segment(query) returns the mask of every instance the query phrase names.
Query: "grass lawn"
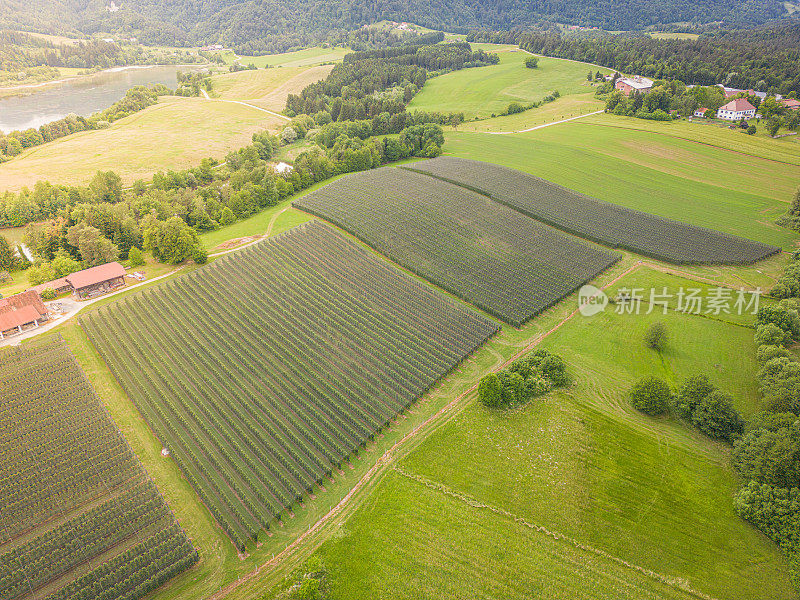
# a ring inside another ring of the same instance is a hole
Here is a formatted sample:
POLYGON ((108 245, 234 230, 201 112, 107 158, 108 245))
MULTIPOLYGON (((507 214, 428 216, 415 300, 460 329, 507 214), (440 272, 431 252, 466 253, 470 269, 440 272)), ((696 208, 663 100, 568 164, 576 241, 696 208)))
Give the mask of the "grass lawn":
POLYGON ((773 223, 784 212, 800 178, 800 167, 765 159, 651 131, 628 129, 584 122, 598 117, 587 118, 522 134, 500 136, 462 131, 446 133, 445 154, 492 162, 525 171, 596 198, 639 210, 789 248, 794 247, 799 237, 793 232, 773 223))
POLYGON ((237 59, 244 66, 253 64, 260 69, 266 66, 279 67, 297 67, 315 65, 325 62, 339 62, 346 53, 351 51, 346 48, 335 47, 331 48, 313 47, 297 51, 278 54, 255 56, 238 56, 231 52, 224 53, 223 57, 227 64, 232 64, 237 59))
MULTIPOLYGON (((738 484, 729 463, 730 449, 669 418, 651 419, 632 410, 626 392, 637 378, 653 372, 674 384, 694 373, 706 373, 721 388, 734 394, 738 407, 749 412, 757 406, 755 349, 750 328, 672 312, 666 316, 623 316, 608 312, 591 318, 577 317, 546 339, 542 346, 564 355, 577 382, 570 388, 508 413, 491 412, 474 401, 409 454, 399 468, 447 490, 429 488, 395 474, 388 475, 350 521, 343 524, 320 549, 319 553, 334 574, 334 598, 382 598, 391 585, 393 598, 429 597, 438 584, 446 586, 448 597, 597 597, 592 584, 603 590, 611 578, 631 584, 627 591, 606 587, 606 597, 676 597, 682 585, 721 599, 794 598, 785 561, 775 545, 734 514, 730 498, 738 484), (620 563, 560 552, 548 537, 510 519, 509 514, 563 535, 620 560, 660 574, 676 584, 670 590, 633 568, 620 569, 620 563), (640 339, 646 327, 657 318, 666 322, 671 341, 663 356, 645 348, 640 339), (589 568, 591 573, 564 580, 562 571, 589 568), (493 514, 480 504, 504 511, 493 514)), ((643 282, 648 272, 636 273, 643 282)), ((658 274, 652 284, 665 280, 658 274)))
POLYGON ((409 105, 410 109, 446 112, 463 111, 468 120, 475 116, 488 117, 493 113, 498 114, 507 108, 510 102, 515 101, 524 104, 539 100, 556 89, 563 95, 584 94, 595 89, 586 79, 587 72, 597 68, 586 64, 551 58, 540 57, 538 69, 527 69, 524 64, 525 59, 530 55, 511 46, 496 46, 484 44, 475 46, 499 53, 500 63, 496 65, 453 72, 429 80, 409 105))
POLYGON ((163 99, 158 104, 116 122, 106 129, 77 133, 28 150, 12 160, 0 165, 0 190, 16 191, 25 186, 32 187, 38 180, 48 180, 54 183, 85 185, 98 170, 113 170, 122 176, 124 183, 129 184, 138 178, 148 178, 160 170, 185 168, 196 165, 205 157, 223 158, 228 152, 248 144, 253 133, 265 129, 277 129, 284 121, 251 107, 230 103, 208 101, 202 98, 183 98, 171 97, 163 99))

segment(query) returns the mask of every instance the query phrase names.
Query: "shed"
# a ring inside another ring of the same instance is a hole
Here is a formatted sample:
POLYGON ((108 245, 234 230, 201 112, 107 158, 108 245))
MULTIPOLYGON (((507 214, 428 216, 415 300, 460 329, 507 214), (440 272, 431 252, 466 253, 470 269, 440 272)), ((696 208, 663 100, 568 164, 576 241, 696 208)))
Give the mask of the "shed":
POLYGON ((67 275, 65 279, 73 289, 73 294, 79 299, 85 299, 104 294, 124 286, 126 272, 124 267, 117 261, 104 264, 67 275))

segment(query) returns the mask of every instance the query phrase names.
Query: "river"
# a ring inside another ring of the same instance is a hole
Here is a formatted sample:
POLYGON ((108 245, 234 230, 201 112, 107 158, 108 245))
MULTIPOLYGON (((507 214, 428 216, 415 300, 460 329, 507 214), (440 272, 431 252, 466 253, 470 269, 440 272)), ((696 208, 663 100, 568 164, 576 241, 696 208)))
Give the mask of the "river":
POLYGON ((66 116, 71 113, 86 117, 94 113, 105 109, 124 96, 125 92, 132 87, 139 85, 148 85, 163 84, 172 89, 176 88, 177 80, 176 75, 178 71, 192 71, 196 66, 173 66, 133 67, 114 69, 83 77, 68 80, 61 83, 49 85, 45 89, 24 95, 0 98, 0 132, 7 133, 11 131, 38 127, 66 116))

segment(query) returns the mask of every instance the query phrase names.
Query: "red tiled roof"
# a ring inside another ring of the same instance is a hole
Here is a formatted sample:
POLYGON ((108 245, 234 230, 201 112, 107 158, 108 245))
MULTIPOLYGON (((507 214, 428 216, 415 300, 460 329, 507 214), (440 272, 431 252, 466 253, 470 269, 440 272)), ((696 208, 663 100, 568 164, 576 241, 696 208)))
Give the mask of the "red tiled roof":
POLYGON ((708 111, 708 108, 700 108, 695 111, 695 112, 704 114, 704 113, 708 111))
POLYGON ((30 290, 0 299, 0 315, 20 310, 29 306, 35 310, 39 316, 46 315, 48 311, 41 298, 38 293, 30 290))
POLYGON ((78 289, 97 284, 120 277, 124 277, 126 272, 123 266, 117 262, 111 262, 67 275, 64 279, 77 290, 78 289))
POLYGON ((737 112, 747 111, 751 110, 754 111, 755 107, 747 100, 743 98, 739 98, 729 102, 721 107, 720 110, 723 110, 737 112))
POLYGON ((7 331, 32 322, 41 318, 37 309, 30 305, 20 309, 8 311, 0 314, 0 332, 7 331))
POLYGON ((779 102, 783 105, 789 108, 800 108, 800 101, 799 101, 795 99, 790 99, 786 98, 788 99, 783 99, 779 102))
POLYGON ((68 282, 66 280, 66 276, 58 279, 54 280, 32 287, 29 291, 34 291, 40 294, 46 289, 50 289, 54 291, 69 286, 68 282))

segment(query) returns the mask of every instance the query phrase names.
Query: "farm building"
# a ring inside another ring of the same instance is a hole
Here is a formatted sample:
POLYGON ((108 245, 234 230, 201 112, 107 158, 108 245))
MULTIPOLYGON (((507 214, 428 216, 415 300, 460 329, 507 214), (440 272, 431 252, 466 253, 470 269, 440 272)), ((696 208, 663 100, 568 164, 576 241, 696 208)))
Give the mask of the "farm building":
POLYGON ((723 91, 726 98, 731 98, 740 94, 757 97, 763 101, 767 96, 767 92, 761 92, 750 89, 744 89, 732 88, 724 86, 720 84, 719 87, 721 87, 723 91))
POLYGON ((800 101, 795 99, 787 98, 779 101, 780 104, 787 108, 791 110, 800 110, 800 101))
POLYGON ((85 299, 107 293, 125 285, 125 277, 126 273, 124 268, 119 262, 111 262, 67 275, 65 279, 73 289, 73 294, 79 299, 85 299))
POLYGON ((693 116, 697 117, 704 118, 707 116, 708 108, 699 108, 694 111, 693 116))
POLYGON ((29 290, 40 294, 46 289, 51 289, 58 294, 72 292, 75 297, 82 300, 107 293, 125 285, 126 270, 119 262, 112 262, 76 272, 59 279, 44 283, 34 287, 29 290))
POLYGON ((65 277, 64 277, 29 288, 34 291, 40 294, 47 289, 53 290, 58 295, 72 291, 71 285, 67 282, 65 277))
POLYGON ((718 109, 717 114, 717 118, 728 120, 740 120, 743 118, 754 118, 756 111, 755 107, 750 102, 743 98, 739 98, 729 102, 718 109))
POLYGON ((645 94, 651 91, 653 84, 652 80, 640 76, 636 76, 632 78, 621 78, 616 81, 615 88, 619 90, 628 97, 632 93, 637 92, 645 94))
POLYGON ((30 290, 25 292, 0 299, 0 339, 23 332, 24 330, 39 326, 41 322, 48 320, 49 316, 48 310, 37 292, 30 290))

